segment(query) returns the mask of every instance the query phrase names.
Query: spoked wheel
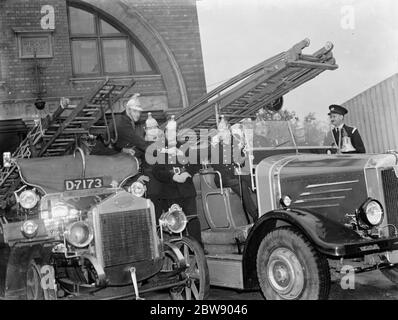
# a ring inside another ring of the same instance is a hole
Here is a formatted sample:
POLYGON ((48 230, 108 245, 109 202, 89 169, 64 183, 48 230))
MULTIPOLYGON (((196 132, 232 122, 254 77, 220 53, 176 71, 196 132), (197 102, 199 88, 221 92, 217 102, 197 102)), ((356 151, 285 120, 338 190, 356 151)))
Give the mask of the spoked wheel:
MULTIPOLYGON (((26 275, 26 300, 55 300, 57 297, 55 289, 46 286, 42 287, 42 277, 40 267, 33 259, 29 264, 26 275)), ((43 282, 46 284, 46 281, 43 282)))
POLYGON ((257 254, 257 273, 261 291, 266 299, 277 299, 290 300, 301 299, 305 300, 320 299, 327 299, 330 286, 330 275, 329 266, 326 258, 315 250, 311 243, 299 232, 291 228, 281 228, 267 234, 262 241, 257 254))
POLYGON ((207 299, 210 289, 210 284, 209 273, 204 251, 200 244, 196 240, 186 237, 181 237, 183 238, 173 242, 173 244, 177 246, 182 253, 187 264, 187 268, 184 274, 188 277, 188 282, 186 286, 173 288, 171 290, 171 298, 177 300, 202 300, 207 299))

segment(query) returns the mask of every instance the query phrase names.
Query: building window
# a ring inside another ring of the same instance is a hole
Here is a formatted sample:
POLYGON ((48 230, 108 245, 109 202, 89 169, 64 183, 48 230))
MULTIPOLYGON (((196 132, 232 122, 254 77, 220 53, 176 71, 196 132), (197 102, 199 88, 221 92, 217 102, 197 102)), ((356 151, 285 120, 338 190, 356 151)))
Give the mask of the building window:
POLYGON ((88 11, 79 7, 69 6, 69 26, 71 45, 73 68, 73 73, 75 77, 115 75, 148 74, 154 74, 156 70, 148 54, 140 48, 138 43, 127 34, 120 30, 102 17, 98 13, 88 11))
POLYGON ((19 58, 23 59, 26 58, 33 58, 36 54, 36 58, 53 58, 53 51, 52 30, 49 31, 45 30, 32 29, 21 27, 14 27, 13 30, 17 36, 18 47, 19 53, 19 58))

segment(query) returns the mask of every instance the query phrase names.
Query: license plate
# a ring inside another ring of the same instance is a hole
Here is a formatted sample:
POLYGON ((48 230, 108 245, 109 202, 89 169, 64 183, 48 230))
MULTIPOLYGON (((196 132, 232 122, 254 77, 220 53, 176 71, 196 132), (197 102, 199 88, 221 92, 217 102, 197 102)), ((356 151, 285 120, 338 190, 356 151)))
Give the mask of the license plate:
POLYGON ((102 188, 103 186, 103 180, 100 176, 96 178, 91 178, 77 179, 65 180, 65 189, 66 191, 77 190, 91 189, 98 188, 102 188))

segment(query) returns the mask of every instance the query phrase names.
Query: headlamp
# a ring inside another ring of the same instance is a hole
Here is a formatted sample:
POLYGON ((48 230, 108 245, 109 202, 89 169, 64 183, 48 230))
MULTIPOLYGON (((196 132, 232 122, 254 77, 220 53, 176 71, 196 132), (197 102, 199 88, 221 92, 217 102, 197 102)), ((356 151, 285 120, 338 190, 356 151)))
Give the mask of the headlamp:
POLYGON ((138 181, 137 181, 133 183, 130 188, 130 191, 134 196, 141 197, 143 196, 146 190, 146 188, 144 184, 138 181))
POLYGON ((23 208, 27 209, 31 209, 35 207, 38 202, 39 198, 35 191, 31 190, 26 190, 22 192, 18 198, 20 204, 23 208))
POLYGON ((291 198, 289 197, 291 196, 285 195, 280 199, 280 202, 282 206, 282 207, 286 209, 286 208, 290 207, 290 206, 292 202, 291 198))
POLYGON ((35 237, 38 231, 38 224, 35 222, 31 220, 28 220, 24 222, 21 228, 21 231, 23 235, 27 238, 31 238, 35 237))
POLYGON ((77 221, 72 223, 67 226, 65 233, 65 238, 68 243, 78 248, 82 248, 88 246, 91 242, 93 239, 93 232, 91 227, 85 222, 81 221, 77 221))
POLYGON ((173 204, 169 209, 168 211, 162 214, 159 220, 161 226, 163 226, 171 232, 174 233, 181 233, 186 227, 187 223, 187 219, 182 209, 179 205, 175 204, 173 204))
POLYGON ((369 198, 370 199, 366 200, 364 204, 362 204, 359 210, 359 217, 366 225, 370 227, 374 227, 379 225, 382 223, 384 215, 384 211, 381 204, 376 200, 369 198))

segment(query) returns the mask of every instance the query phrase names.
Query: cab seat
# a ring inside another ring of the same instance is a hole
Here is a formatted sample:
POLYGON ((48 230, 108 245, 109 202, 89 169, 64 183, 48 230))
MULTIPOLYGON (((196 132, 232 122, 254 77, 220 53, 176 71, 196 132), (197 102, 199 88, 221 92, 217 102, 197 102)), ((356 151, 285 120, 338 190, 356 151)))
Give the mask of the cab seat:
POLYGON ((243 208, 240 197, 227 187, 222 188, 218 188, 214 180, 218 173, 210 168, 206 170, 202 170, 199 174, 194 176, 194 183, 197 190, 197 195, 198 213, 202 228, 202 240, 208 253, 238 253, 238 243, 244 243, 246 239, 248 232, 252 226, 249 221, 243 208))

